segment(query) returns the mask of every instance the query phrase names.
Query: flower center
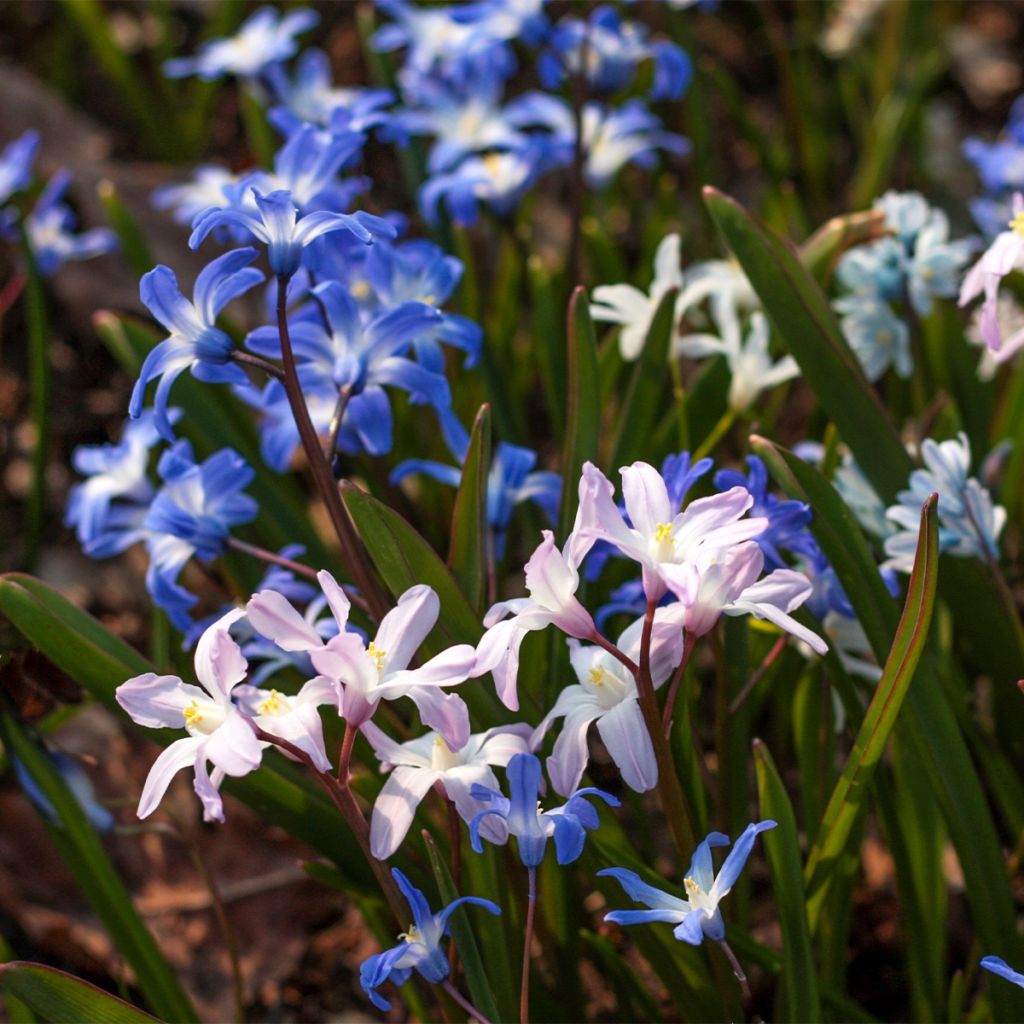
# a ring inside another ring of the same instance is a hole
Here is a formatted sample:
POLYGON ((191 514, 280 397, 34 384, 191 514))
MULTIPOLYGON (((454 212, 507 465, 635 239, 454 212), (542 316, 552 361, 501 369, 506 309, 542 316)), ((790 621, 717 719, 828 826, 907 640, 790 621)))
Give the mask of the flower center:
POLYGON ((1009 228, 1017 234, 1024 235, 1024 210, 1016 213, 1012 219, 1008 223, 1009 228))
POLYGON ((198 728, 203 718, 202 713, 196 700, 192 699, 189 705, 183 709, 186 728, 198 728))
POLYGON ((360 300, 367 298, 370 293, 370 286, 366 281, 360 279, 351 283, 349 290, 351 294, 355 299, 360 300))
POLYGON ((435 771, 445 771, 457 765, 458 761, 457 755, 453 753, 443 737, 437 735, 434 739, 431 754, 431 768, 435 771))
POLYGON ((378 671, 382 671, 385 660, 387 656, 387 652, 377 647, 375 643, 371 642, 366 649, 366 653, 374 662, 378 671))
POLYGON ((285 702, 281 695, 273 688, 267 697, 257 705, 257 713, 261 715, 278 715, 283 713, 287 710, 285 702))
POLYGON ((590 683, 596 687, 600 687, 604 685, 606 674, 606 670, 601 666, 590 667, 588 674, 590 683))
POLYGON ((400 933, 397 937, 401 941, 406 943, 421 942, 422 940, 421 934, 415 924, 410 924, 407 932, 400 933))
POLYGON ((672 528, 671 524, 665 523, 659 523, 656 527, 654 535, 654 539, 659 543, 671 539, 672 533, 672 528))

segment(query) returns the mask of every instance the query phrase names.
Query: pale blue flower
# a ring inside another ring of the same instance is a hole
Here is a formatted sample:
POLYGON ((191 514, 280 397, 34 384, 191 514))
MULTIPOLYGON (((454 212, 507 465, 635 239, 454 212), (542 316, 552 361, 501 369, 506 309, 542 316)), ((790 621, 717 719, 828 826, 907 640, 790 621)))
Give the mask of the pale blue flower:
POLYGON ((310 8, 297 8, 283 16, 272 7, 266 6, 261 8, 242 24, 233 36, 206 42, 195 57, 168 60, 163 66, 164 74, 174 79, 195 74, 208 81, 227 76, 255 78, 269 66, 291 58, 298 51, 297 35, 315 26, 319 20, 318 14, 310 8))
POLYGON ((195 217, 209 208, 230 205, 229 192, 236 192, 243 176, 234 174, 219 165, 208 164, 196 166, 191 181, 164 186, 155 190, 152 195, 152 203, 158 209, 171 209, 176 222, 190 225, 195 217))
POLYGON ((910 342, 910 331, 905 321, 894 313, 888 303, 860 294, 853 294, 836 300, 832 307, 841 314, 840 325, 846 340, 869 380, 878 381, 891 366, 899 377, 907 380, 913 371, 913 359, 910 342))
POLYGON ((605 920, 622 925, 663 922, 675 925, 673 933, 676 938, 694 945, 700 945, 706 937, 722 943, 725 938, 725 923, 718 904, 731 890, 746 863, 758 834, 777 826, 771 819, 748 825, 729 853, 716 877, 713 868, 711 847, 730 845, 730 838, 719 832, 711 832, 698 846, 684 881, 685 900, 647 884, 635 872, 622 868, 610 868, 597 872, 601 876, 615 877, 634 901, 645 904, 650 909, 613 911, 605 915, 605 920))
POLYGON ((40 138, 38 131, 29 130, 8 144, 0 154, 0 205, 4 204, 15 193, 26 187, 32 180, 31 167, 38 149, 40 138))
POLYGON ((452 913, 461 905, 478 905, 494 915, 501 914, 500 908, 490 900, 477 897, 461 897, 451 902, 436 914, 432 913, 422 892, 413 886, 406 876, 397 868, 392 868, 392 874, 412 910, 413 922, 407 932, 400 935, 400 945, 368 958, 360 967, 360 982, 366 994, 376 1007, 385 1012, 391 1005, 376 990, 389 980, 396 985, 403 985, 415 970, 430 983, 438 984, 449 976, 449 962, 441 941, 450 933, 448 922, 452 913))

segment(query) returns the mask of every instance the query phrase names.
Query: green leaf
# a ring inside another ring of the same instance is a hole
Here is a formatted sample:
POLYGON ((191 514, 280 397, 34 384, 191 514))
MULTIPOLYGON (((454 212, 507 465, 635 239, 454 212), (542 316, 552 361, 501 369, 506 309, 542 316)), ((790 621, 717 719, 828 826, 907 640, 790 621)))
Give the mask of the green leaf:
POLYGON ((606 938, 586 929, 581 929, 580 938, 596 961, 605 978, 615 991, 618 1003, 617 1012, 619 1019, 655 1022, 664 1021, 659 1004, 621 954, 606 938))
POLYGON ((906 482, 913 465, 886 410, 842 336, 825 295, 788 241, 758 222, 734 200, 711 187, 704 188, 705 201, 726 244, 740 262, 778 335, 800 366, 802 375, 837 428, 860 462, 862 468, 884 500, 891 501, 906 482))
POLYGON ((95 830, 51 759, 31 738, 13 716, 6 714, 0 716, 0 735, 7 750, 18 759, 52 807, 58 823, 43 818, 51 837, 86 897, 102 920, 118 949, 135 972, 141 992, 149 1005, 164 1018, 174 1021, 199 1020, 188 998, 135 909, 130 895, 112 865, 95 830))
POLYGON ((617 467, 626 465, 642 457, 650 458, 650 447, 659 412, 665 408, 664 396, 667 389, 671 389, 671 376, 668 371, 668 366, 675 319, 675 302, 678 291, 673 288, 664 295, 651 322, 642 351, 634 368, 619 414, 619 431, 613 444, 610 465, 617 467))
POLYGON ((103 179, 97 185, 97 193, 111 227, 117 236, 121 249, 122 255, 134 273, 141 276, 154 267, 154 262, 147 243, 134 217, 121 198, 113 182, 103 179))
POLYGON ((766 746, 755 738, 752 747, 755 764, 761 819, 774 819, 778 826, 764 837, 765 852, 768 859, 782 934, 783 957, 782 994, 779 1017, 788 1021, 816 1022, 822 1020, 811 941, 805 907, 799 840, 795 816, 787 792, 766 746))
MULTIPOLYGON (((130 677, 154 670, 151 663, 43 582, 21 574, 0 575, 0 610, 26 639, 120 718, 123 714, 114 697, 115 688, 130 677)), ((351 877, 354 885, 372 885, 372 875, 352 834, 342 826, 333 805, 295 766, 281 758, 276 766, 270 759, 258 771, 244 778, 227 780, 224 787, 261 815, 336 864, 351 877)), ((180 736, 172 730, 143 730, 142 734, 163 746, 180 736)))
POLYGON ((491 455, 491 428, 490 407, 485 404, 480 409, 474 422, 453 511, 448 566, 473 608, 482 615, 486 591, 485 583, 490 559, 490 542, 487 518, 487 484, 491 455))
POLYGON ((562 471, 563 485, 559 522, 559 537, 564 539, 571 529, 577 505, 577 487, 585 461, 597 462, 600 425, 600 393, 595 332, 589 311, 589 297, 583 286, 577 286, 571 295, 568 312, 568 392, 566 441, 563 451, 562 471))
POLYGON ((885 667, 847 763, 830 799, 816 842, 809 855, 805 871, 808 895, 808 910, 812 931, 816 930, 826 894, 854 823, 862 812, 868 785, 895 723, 926 642, 935 600, 938 558, 937 497, 933 495, 924 503, 917 549, 905 605, 885 667))
MULTIPOLYGON (((469 920, 464 908, 459 908, 449 919, 463 971, 473 1004, 488 1020, 495 1021, 499 1020, 499 1012, 469 920)), ((440 894, 442 906, 447 906, 461 895, 457 890, 448 867, 431 835, 424 829, 423 836, 431 866, 440 894)))
POLYGON ((74 1021, 83 1024, 146 1024, 157 1019, 119 998, 79 978, 60 970, 40 964, 20 961, 14 961, 0 965, 0 990, 24 1003, 43 1021, 59 1024, 74 1021))

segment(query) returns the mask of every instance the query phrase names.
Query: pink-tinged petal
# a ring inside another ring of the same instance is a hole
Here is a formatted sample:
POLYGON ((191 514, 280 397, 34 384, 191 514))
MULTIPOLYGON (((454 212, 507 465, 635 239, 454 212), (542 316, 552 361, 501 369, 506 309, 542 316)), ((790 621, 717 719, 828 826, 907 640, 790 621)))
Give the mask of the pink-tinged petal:
POLYGON ((360 728, 371 719, 380 703, 380 698, 375 695, 369 697, 357 688, 348 686, 344 688, 341 714, 348 724, 355 728, 360 728))
POLYGON ((407 694, 414 702, 419 710, 421 721, 443 737, 452 751, 457 751, 465 745, 470 735, 470 726, 468 712, 465 702, 455 693, 446 693, 434 686, 412 687, 407 694))
POLYGON ((961 308, 969 303, 981 293, 983 287, 985 274, 984 261, 984 255, 969 270, 962 283, 958 299, 958 304, 961 308))
POLYGON ((809 579, 801 573, 794 570, 778 569, 751 585, 744 588, 739 596, 739 600, 759 604, 771 604, 786 612, 790 612, 801 605, 810 597, 813 588, 809 579))
POLYGON ((472 646, 463 644, 447 649, 429 660, 419 668, 397 672, 389 676, 382 687, 382 695, 389 698, 393 688, 402 693, 410 686, 450 686, 459 684, 465 681, 473 671, 477 656, 476 651, 472 646))
POLYGON ((419 804, 439 776, 437 772, 425 769, 401 765, 396 767, 381 789, 373 808, 370 830, 370 845, 373 856, 380 860, 387 859, 396 851, 407 834, 419 804))
POLYGON ((384 765, 390 766, 403 765, 420 768, 429 768, 431 761, 430 752, 433 745, 433 737, 429 734, 412 741, 400 743, 391 738, 372 722, 367 722, 360 728, 363 734, 371 745, 377 758, 384 765))
POLYGON ((553 611, 558 611, 573 599, 579 583, 578 573, 568 565, 555 544, 553 534, 550 530, 543 530, 543 541, 535 550, 525 567, 526 585, 532 600, 553 611))
POLYGON ((195 766, 194 790, 202 802, 204 822, 224 822, 223 802, 219 792, 219 788, 225 776, 223 770, 215 768, 211 776, 206 767, 205 741, 199 750, 195 766))
POLYGON ((603 539, 612 544, 629 557, 639 561, 647 559, 646 543, 641 541, 638 534, 626 525, 614 500, 614 488, 601 471, 588 461, 583 467, 579 490, 579 506, 573 532, 573 543, 572 554, 576 555, 576 545, 587 539, 592 544, 595 539, 603 539))
POLYGON ((256 631, 282 649, 290 652, 315 650, 323 646, 323 640, 315 629, 291 604, 282 594, 271 590, 263 590, 252 597, 246 607, 247 617, 256 631))
POLYGON ((722 546, 755 536, 769 525, 766 519, 744 520, 742 524, 735 522, 753 505, 753 496, 743 486, 736 486, 727 491, 691 502, 675 521, 673 531, 676 545, 684 551, 700 543, 722 546), (742 535, 734 538, 726 533, 720 538, 716 535, 724 529, 728 530, 738 526, 742 535), (750 524, 756 524, 752 533, 750 524))
POLYGON ((506 601, 494 603, 484 616, 483 623, 486 629, 490 629, 508 615, 518 615, 534 604, 529 598, 517 598, 506 601))
POLYGON ((262 756, 262 746, 249 723, 237 712, 229 712, 222 725, 209 735, 204 746, 204 754, 217 767, 229 775, 236 777, 244 776, 258 767, 262 756))
MULTIPOLYGON (((475 783, 500 792, 501 787, 494 773, 488 767, 468 766, 460 766, 444 774, 443 783, 448 799, 454 803, 461 818, 468 823, 479 812, 487 809, 489 805, 471 797, 471 786, 475 783)), ((490 815, 479 822, 479 832, 487 841, 496 845, 504 845, 508 839, 508 829, 503 819, 495 815, 490 815)))
POLYGON ((440 612, 440 603, 436 593, 428 585, 416 585, 402 594, 396 607, 387 613, 381 622, 375 641, 377 648, 384 653, 383 669, 386 674, 405 669, 422 643, 433 628, 440 612))
POLYGON ((195 763, 198 751, 204 742, 202 738, 189 736, 176 741, 164 749, 153 764, 147 777, 140 799, 137 812, 139 819, 145 819, 157 808, 173 778, 180 770, 195 763))
POLYGON ((342 588, 330 573, 325 570, 317 572, 317 578, 333 615, 341 631, 345 630, 351 606, 349 599, 342 588))
POLYGON ((219 619, 204 632, 197 645, 195 655, 195 667, 198 680, 215 699, 225 703, 229 700, 231 688, 245 677, 248 664, 239 646, 228 633, 229 626, 245 615, 244 609, 237 608, 232 610, 219 619))
MULTIPOLYGON (((660 616, 656 613, 652 631, 650 658, 650 666, 653 683, 656 688, 660 687, 669 677, 682 660, 683 650, 683 632, 681 618, 660 616)), ((682 605, 675 606, 681 610, 682 605)))
POLYGON ((701 575, 695 564, 691 562, 677 563, 661 563, 658 568, 659 574, 669 589, 684 607, 692 605, 697 598, 700 589, 701 575))
POLYGON ((546 761, 549 777, 555 790, 563 796, 568 796, 578 788, 580 780, 589 760, 587 733, 590 725, 600 714, 600 708, 593 702, 578 706, 566 715, 562 729, 555 743, 552 754, 546 761))
POLYGON ((822 655, 828 651, 828 645, 824 640, 811 630, 801 624, 780 609, 771 604, 763 603, 756 604, 740 599, 724 610, 725 614, 732 616, 748 614, 771 622, 792 635, 808 644, 813 650, 822 655))
POLYGON ((1006 231, 999 234, 982 258, 985 266, 985 273, 999 277, 1004 277, 1012 271, 1024 250, 1024 237, 1015 231, 1006 231))
POLYGON ((634 700, 625 700, 597 720, 597 730, 612 759, 619 768, 624 782, 636 792, 646 792, 657 784, 658 774, 657 765, 652 745, 638 702, 634 700))
POLYGON ((517 691, 517 677, 519 662, 519 648, 528 630, 522 626, 516 617, 496 624, 486 631, 476 649, 476 661, 471 674, 476 678, 489 672, 493 674, 498 697, 509 710, 517 711, 519 707, 517 691))
POLYGON ((370 693, 378 683, 379 673, 373 660, 368 655, 360 637, 353 633, 340 633, 330 639, 324 647, 310 653, 311 661, 318 672, 327 677, 341 682, 356 689, 365 694, 370 693))
POLYGON ((623 496, 627 513, 635 529, 647 537, 653 536, 660 524, 669 524, 674 517, 665 482, 660 473, 646 462, 637 462, 621 470, 623 496))
POLYGON ((515 754, 529 752, 534 749, 531 742, 533 731, 527 723, 517 723, 509 726, 499 726, 487 731, 483 736, 476 761, 504 767, 515 754))
MULTIPOLYGON (((559 718, 563 718, 583 707, 590 709, 596 716, 600 711, 593 698, 581 685, 570 685, 560 692, 554 705, 533 731, 529 739, 529 748, 534 749, 540 746, 549 728, 559 718)), ((590 666, 594 664, 594 659, 590 659, 587 667, 582 668, 574 661, 573 666, 579 678, 585 679, 590 666)), ((603 653, 599 648, 585 649, 588 654, 592 651, 597 654, 603 653)))
POLYGON ((300 703, 316 706, 331 705, 340 711, 342 696, 340 684, 336 681, 320 675, 306 682, 296 696, 295 700, 300 703))
POLYGON ((258 723, 263 730, 271 735, 288 741, 310 756, 315 767, 322 772, 329 771, 332 767, 324 746, 322 723, 316 707, 310 704, 296 706, 290 713, 279 715, 259 716, 258 723))
POLYGON ((115 689, 115 697, 120 705, 137 724, 152 728, 168 727, 181 729, 185 724, 183 710, 193 700, 205 701, 209 699, 207 694, 196 686, 184 683, 180 678, 171 675, 161 676, 154 673, 146 673, 128 680, 115 689))
POLYGON ((1002 334, 998 319, 998 303, 996 294, 987 294, 991 290, 986 287, 986 298, 981 310, 979 322, 979 333, 989 351, 994 352, 999 351, 1002 345, 1002 334))

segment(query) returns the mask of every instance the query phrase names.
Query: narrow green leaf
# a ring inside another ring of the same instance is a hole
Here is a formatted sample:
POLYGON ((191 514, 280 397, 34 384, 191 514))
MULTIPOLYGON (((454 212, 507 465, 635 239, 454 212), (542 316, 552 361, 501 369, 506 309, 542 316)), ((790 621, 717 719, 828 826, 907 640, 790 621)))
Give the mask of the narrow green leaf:
POLYGON ((842 336, 825 295, 788 241, 758 222, 734 200, 711 187, 704 188, 705 201, 727 246, 740 262, 777 333, 800 366, 802 375, 854 453, 865 453, 860 465, 884 500, 891 501, 905 484, 913 466, 885 409, 842 336))
MULTIPOLYGON (((460 908, 449 919, 463 971, 473 1004, 488 1020, 495 1021, 499 1020, 499 1011, 489 983, 480 952, 465 910, 460 908)), ((441 898, 441 905, 446 906, 460 896, 447 865, 431 835, 424 829, 423 836, 431 866, 441 898)))
POLYGON ((675 320, 676 289, 670 289, 663 297, 651 322, 640 356, 635 365, 626 394, 619 411, 619 430, 612 447, 611 465, 617 467, 626 465, 642 457, 650 458, 651 439, 659 412, 665 408, 664 394, 672 387, 671 377, 667 370, 675 320))
POLYGON ((474 422, 453 511, 448 566, 455 578, 460 584, 471 606, 481 615, 486 592, 485 581, 491 556, 487 510, 487 486, 491 455, 491 430, 490 407, 485 404, 480 409, 474 422))
MULTIPOLYGON (((40 1020, 27 1004, 8 991, 5 997, 0 1001, 0 1005, 6 1012, 9 1024, 36 1024, 40 1020)), ((2 934, 0 934, 0 964, 11 964, 18 958, 2 934)), ((0 773, 6 770, 6 758, 4 758, 5 764, 0 769, 0 773)), ((3 991, 3 987, 0 983, 0 991, 3 991)))
POLYGON ((761 819, 774 819, 779 826, 764 837, 765 851, 769 864, 782 933, 783 956, 781 1020, 816 1022, 822 1019, 816 979, 817 974, 814 961, 805 907, 799 840, 795 816, 787 792, 766 746, 756 738, 752 745, 756 773, 761 819))
POLYGON ((94 828, 52 761, 10 714, 0 715, 0 735, 5 746, 21 763, 52 807, 58 823, 43 818, 51 837, 86 897, 102 920, 120 952, 135 972, 141 992, 149 1005, 164 1018, 174 1021, 199 1020, 179 982, 134 908, 131 897, 112 865, 94 828))
POLYGON ((117 236, 121 247, 121 253, 133 271, 141 276, 154 267, 154 262, 147 243, 134 217, 121 198, 113 182, 103 179, 97 185, 97 192, 111 227, 117 236))
POLYGON ((568 356, 567 430, 562 463, 563 488, 559 520, 559 538, 566 538, 571 528, 577 506, 577 486, 584 462, 597 460, 600 425, 600 395, 595 334, 589 311, 589 298, 585 289, 577 285, 570 299, 567 318, 568 356))
POLYGON ((809 855, 806 870, 809 917, 814 931, 838 859, 845 845, 854 822, 860 814, 872 774, 888 740, 926 642, 935 600, 938 557, 937 496, 933 495, 923 505, 917 551, 905 605, 885 667, 847 763, 830 799, 816 842, 809 855))
POLYGON ((75 976, 45 965, 20 961, 14 961, 0 965, 0 990, 24 1003, 43 1021, 62 1024, 72 1021, 82 1024, 146 1024, 157 1019, 119 998, 75 976))

